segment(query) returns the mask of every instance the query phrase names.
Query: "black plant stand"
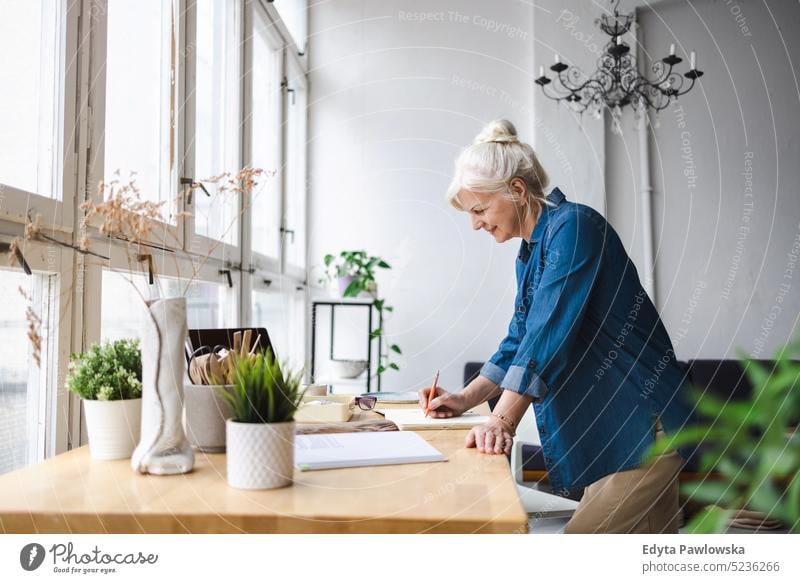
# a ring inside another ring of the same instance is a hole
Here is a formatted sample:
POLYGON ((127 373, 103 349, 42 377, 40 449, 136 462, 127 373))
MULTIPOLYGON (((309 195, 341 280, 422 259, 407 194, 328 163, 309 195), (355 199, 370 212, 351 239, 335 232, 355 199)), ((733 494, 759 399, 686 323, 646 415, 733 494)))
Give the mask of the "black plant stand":
MULTIPOLYGON (((364 309, 368 310, 367 343, 366 393, 371 391, 372 362, 372 350, 373 310, 377 311, 378 328, 382 329, 383 325, 381 312, 374 307, 372 299, 363 301, 353 300, 312 300, 311 305, 311 368, 310 375, 312 384, 315 380, 317 317, 317 310, 319 306, 326 306, 330 308, 330 337, 329 341, 330 351, 330 360, 334 361, 342 359, 336 359, 334 355, 335 312, 337 308, 351 308, 364 309)), ((380 365, 380 358, 382 347, 382 336, 377 336, 377 363, 380 365)), ((381 392, 381 375, 377 375, 377 391, 381 392)))

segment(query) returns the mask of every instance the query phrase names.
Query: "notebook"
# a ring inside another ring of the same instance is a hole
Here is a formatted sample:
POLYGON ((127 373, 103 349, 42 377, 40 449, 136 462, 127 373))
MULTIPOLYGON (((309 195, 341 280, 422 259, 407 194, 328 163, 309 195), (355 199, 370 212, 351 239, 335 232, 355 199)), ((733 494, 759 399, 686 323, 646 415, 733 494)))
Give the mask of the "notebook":
POLYGON ((418 408, 405 408, 401 409, 382 409, 377 411, 384 415, 386 419, 395 423, 399 429, 404 430, 437 429, 469 429, 477 425, 483 424, 489 422, 489 417, 480 415, 472 411, 465 412, 461 416, 448 418, 435 418, 431 417, 425 418, 423 409, 418 408))
POLYGON ((299 435, 295 435, 295 464, 301 471, 340 468, 432 462, 447 461, 444 456, 421 437, 413 432, 393 432, 370 432, 299 435))

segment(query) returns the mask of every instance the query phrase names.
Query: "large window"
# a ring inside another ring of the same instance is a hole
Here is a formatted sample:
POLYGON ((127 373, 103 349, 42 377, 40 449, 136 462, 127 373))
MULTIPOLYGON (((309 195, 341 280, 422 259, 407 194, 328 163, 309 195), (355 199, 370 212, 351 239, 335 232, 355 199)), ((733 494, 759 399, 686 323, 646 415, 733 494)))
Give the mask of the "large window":
POLYGON ((280 258, 282 200, 281 195, 283 174, 281 166, 282 154, 282 85, 283 55, 280 42, 263 12, 256 10, 252 17, 251 56, 249 74, 250 85, 249 100, 249 158, 252 166, 278 171, 267 183, 252 196, 252 248, 255 253, 264 257, 263 265, 278 265, 280 258))
POLYGON ((106 182, 113 180, 120 174, 123 180, 133 172, 143 199, 155 201, 172 201, 175 160, 174 136, 170 126, 170 116, 172 99, 171 24, 172 20, 171 5, 168 0, 114 0, 108 4, 105 71, 106 83, 105 91, 104 176, 106 182))
POLYGON ((305 351, 305 303, 303 294, 294 289, 285 290, 271 289, 271 284, 266 286, 262 283, 253 286, 251 326, 264 327, 268 330, 273 348, 278 358, 289 363, 295 370, 307 366, 305 351))
POLYGON ((36 414, 38 406, 36 384, 29 389, 30 378, 37 368, 33 366, 31 346, 27 339, 26 300, 17 289, 22 288, 28 294, 35 293, 38 277, 32 278, 23 273, 2 270, 0 274, 0 297, 4 298, 0 305, 0 340, 5 348, 0 365, 0 474, 25 465, 29 461, 31 444, 35 439, 36 414))
POLYGON ((72 205, 76 189, 74 179, 76 156, 73 148, 77 121, 75 95, 77 62, 67 56, 76 52, 79 3, 64 0, 0 0, 0 122, 0 218, 20 223, 29 215, 41 214, 53 230, 72 231, 72 205))
POLYGON ((0 371, 0 472, 6 472, 85 443, 79 399, 64 390, 70 353, 85 351, 95 342, 140 336, 146 299, 184 295, 187 300, 187 325, 192 328, 267 326, 280 355, 299 367, 305 360, 305 141, 305 65, 298 59, 287 27, 273 3, 248 0, 0 0, 0 81, 0 298, 0 338, 5 346, 0 371), (162 219, 141 245, 100 233, 96 219, 84 230, 76 193, 101 201, 98 181, 128 181, 132 176, 143 200, 161 204, 162 219), (213 184, 190 192, 186 184, 227 173, 233 174, 246 165, 266 170, 251 199, 234 187, 221 195, 213 184), (21 244, 29 275, 7 256, 11 242, 24 233, 26 217, 41 214, 41 234, 21 244), (33 327, 42 343, 38 363, 28 337, 33 327), (88 242, 96 255, 81 254, 69 245, 88 242))
POLYGON ((63 44, 62 33, 63 9, 61 0, 34 1, 28 0, 0 0, 0 61, 0 138, 0 183, 28 192, 52 198, 61 198, 59 166, 61 157, 60 98, 63 72, 63 44))
MULTIPOLYGON (((220 175, 226 172, 235 173, 241 165, 240 160, 241 121, 240 110, 241 91, 240 87, 241 15, 240 5, 238 1, 196 0, 195 7, 196 37, 193 42, 195 75, 192 99, 195 105, 193 130, 194 178, 204 179, 220 175)), ((195 197, 195 233, 234 244, 238 237, 239 202, 237 196, 202 196, 195 197)))

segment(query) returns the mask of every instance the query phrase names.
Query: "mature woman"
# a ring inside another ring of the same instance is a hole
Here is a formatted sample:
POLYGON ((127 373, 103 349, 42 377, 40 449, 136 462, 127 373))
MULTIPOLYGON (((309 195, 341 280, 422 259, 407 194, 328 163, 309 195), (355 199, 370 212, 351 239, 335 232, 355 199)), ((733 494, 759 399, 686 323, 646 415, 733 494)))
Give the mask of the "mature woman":
MULTIPOLYGON (((579 505, 565 532, 677 532, 682 518, 678 502, 677 474, 690 451, 680 448, 647 463, 643 454, 661 432, 671 433, 690 421, 692 411, 685 398, 684 368, 676 360, 668 334, 616 232, 598 212, 588 206, 568 201, 557 187, 545 195, 548 179, 531 147, 520 141, 511 122, 502 119, 489 124, 459 156, 447 199, 455 208, 469 213, 474 230, 485 230, 497 243, 522 238, 516 265, 517 294, 508 333, 475 379, 459 393, 439 390, 430 405, 434 417, 453 417, 499 394, 489 422, 470 431, 465 444, 487 454, 509 454, 517 426, 532 402, 550 483, 555 493, 565 495, 585 487, 579 505)), ((420 406, 427 405, 427 392, 420 391, 420 406)))

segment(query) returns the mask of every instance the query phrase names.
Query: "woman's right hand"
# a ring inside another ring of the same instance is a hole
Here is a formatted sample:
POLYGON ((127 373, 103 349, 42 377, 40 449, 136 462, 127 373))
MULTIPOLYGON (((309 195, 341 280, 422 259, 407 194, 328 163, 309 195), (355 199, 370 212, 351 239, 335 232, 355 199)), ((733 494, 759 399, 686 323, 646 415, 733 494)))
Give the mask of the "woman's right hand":
POLYGON ((424 411, 429 406, 430 410, 429 413, 432 418, 447 418, 461 415, 469 408, 466 402, 463 394, 459 392, 453 393, 448 392, 440 387, 436 387, 435 398, 434 397, 428 405, 428 400, 430 393, 430 386, 418 391, 420 408, 424 411))

